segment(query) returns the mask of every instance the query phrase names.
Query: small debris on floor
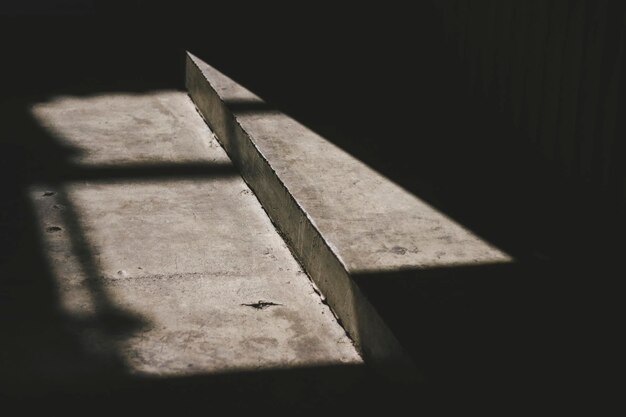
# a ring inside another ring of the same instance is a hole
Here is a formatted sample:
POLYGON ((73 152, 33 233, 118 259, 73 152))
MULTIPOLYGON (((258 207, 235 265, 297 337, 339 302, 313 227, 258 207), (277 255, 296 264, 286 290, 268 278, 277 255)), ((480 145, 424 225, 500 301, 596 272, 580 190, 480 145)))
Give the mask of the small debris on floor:
POLYGON ((283 304, 279 304, 272 302, 259 300, 257 303, 245 304, 247 303, 242 304, 242 306, 246 306, 251 307, 257 309, 262 309, 260 310, 273 306, 280 306, 283 304))
POLYGON ((395 254, 399 255, 403 255, 406 254, 407 250, 406 248, 399 246, 394 246, 390 251, 395 254))

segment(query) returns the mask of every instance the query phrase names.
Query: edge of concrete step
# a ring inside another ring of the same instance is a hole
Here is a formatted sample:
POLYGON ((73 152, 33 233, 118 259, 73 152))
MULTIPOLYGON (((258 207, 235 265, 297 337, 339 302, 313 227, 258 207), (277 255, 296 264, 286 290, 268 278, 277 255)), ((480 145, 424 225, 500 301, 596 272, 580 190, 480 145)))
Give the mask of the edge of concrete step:
MULTIPOLYGON (((273 167, 273 162, 262 153, 256 143, 255 137, 242 127, 239 118, 246 108, 255 108, 266 123, 273 118, 284 119, 289 117, 266 106, 263 100, 214 68, 188 52, 186 58, 186 87, 199 112, 214 132, 224 148, 260 202, 298 260, 322 294, 342 325, 354 342, 368 364, 386 376, 398 380, 420 381, 421 377, 414 363, 351 276, 348 268, 337 251, 319 230, 314 220, 297 200, 273 167)), ((297 131, 309 129, 294 121, 297 131)), ((283 134, 294 135, 293 130, 283 134)), ((305 134, 315 134, 309 130, 305 134)))

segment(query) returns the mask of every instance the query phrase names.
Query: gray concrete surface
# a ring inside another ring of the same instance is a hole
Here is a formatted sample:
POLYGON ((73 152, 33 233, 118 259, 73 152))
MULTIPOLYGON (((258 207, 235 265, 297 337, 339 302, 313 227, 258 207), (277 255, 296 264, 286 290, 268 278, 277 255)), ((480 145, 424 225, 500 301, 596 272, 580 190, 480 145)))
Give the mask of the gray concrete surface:
MULTIPOLYGON (((296 121, 266 104, 263 100, 190 53, 187 59, 187 86, 193 100, 275 223, 286 237, 292 249, 325 296, 345 327, 368 359, 386 372, 401 374, 412 373, 412 362, 385 321, 358 280, 360 276, 379 276, 384 280, 386 274, 408 271, 418 280, 421 272, 441 268, 510 263, 510 256, 482 239, 296 121)), ((391 280, 387 283, 381 282, 380 287, 395 285, 391 280)))
MULTIPOLYGON (((32 106, 32 116, 69 154, 73 174, 61 182, 32 184, 28 192, 36 215, 45 253, 63 315, 73 324, 71 331, 90 358, 103 358, 109 368, 115 364, 132 375, 162 377, 219 374, 234 372, 362 364, 359 354, 286 246, 252 192, 231 165, 229 159, 184 92, 160 91, 139 94, 117 93, 56 97, 32 106), (85 324, 97 322, 104 317, 121 329, 115 332, 85 324)), ((90 364, 75 358, 40 370, 35 363, 25 364, 13 382, 23 379, 32 384, 31 368, 42 379, 64 381, 90 372, 90 364)))

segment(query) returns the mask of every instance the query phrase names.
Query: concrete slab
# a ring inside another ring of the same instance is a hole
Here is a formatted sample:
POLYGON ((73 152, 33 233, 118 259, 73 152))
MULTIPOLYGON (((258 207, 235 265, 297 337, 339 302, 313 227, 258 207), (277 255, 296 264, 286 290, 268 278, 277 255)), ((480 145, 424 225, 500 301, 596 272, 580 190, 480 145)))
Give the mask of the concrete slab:
MULTIPOLYGON (((391 295, 386 302, 394 304, 394 290, 399 296, 403 289, 393 277, 399 273, 413 281, 418 280, 430 270, 511 263, 511 257, 381 175, 295 120, 268 105, 259 97, 193 55, 187 54, 187 87, 194 102, 225 148, 302 264, 321 290, 349 333, 369 360, 386 372, 401 374, 414 372, 412 362, 382 313, 385 307, 372 302, 380 290, 391 295)), ((399 315, 405 327, 412 327, 408 307, 399 315)))
POLYGON ((357 351, 288 249, 249 188, 232 167, 227 156, 197 112, 187 94, 179 91, 159 91, 142 94, 113 93, 100 95, 53 98, 32 106, 32 115, 61 147, 71 150, 61 181, 31 185, 28 195, 37 216, 43 247, 52 274, 60 311, 80 346, 83 357, 59 361, 44 371, 31 364, 21 369, 34 368, 38 376, 26 372, 13 378, 32 384, 35 378, 63 381, 86 377, 102 367, 137 376, 163 377, 220 374, 235 372, 362 364, 357 351))

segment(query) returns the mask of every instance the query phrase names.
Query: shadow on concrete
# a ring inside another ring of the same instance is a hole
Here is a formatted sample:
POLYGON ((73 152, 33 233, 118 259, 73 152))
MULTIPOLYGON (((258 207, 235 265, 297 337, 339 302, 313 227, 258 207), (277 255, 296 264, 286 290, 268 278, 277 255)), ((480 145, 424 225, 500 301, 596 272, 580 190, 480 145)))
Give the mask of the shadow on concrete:
POLYGON ((620 275, 620 258, 609 259, 574 259, 566 263, 546 260, 509 263, 363 272, 354 275, 355 281, 424 373, 425 385, 438 394, 446 392, 482 405, 491 401, 528 406, 543 404, 558 407, 594 406, 599 398, 610 399, 615 393, 607 379, 618 355, 614 327, 619 308, 613 296, 608 292, 620 275))
POLYGON ((269 370, 236 371, 231 373, 162 378, 125 375, 121 373, 110 375, 99 375, 85 381, 78 381, 60 388, 54 387, 42 395, 26 395, 15 399, 27 403, 33 400, 44 401, 54 408, 73 410, 94 410, 97 414, 115 412, 122 407, 126 411, 161 411, 172 412, 211 411, 244 412, 266 414, 273 414, 289 411, 322 411, 339 406, 360 409, 361 395, 374 393, 372 387, 364 384, 364 372, 363 367, 343 366, 326 366, 269 370))
POLYGON ((0 270, 1 318, 4 338, 1 346, 2 370, 1 383, 3 397, 28 393, 35 396, 94 371, 106 375, 118 373, 125 367, 113 350, 103 349, 106 354, 101 356, 89 354, 77 336, 77 331, 127 332, 141 326, 141 319, 118 309, 110 303, 100 285, 90 249, 86 243, 68 200, 59 192, 65 208, 64 222, 76 256, 87 279, 98 314, 88 318, 67 317, 61 309, 54 275, 47 261, 38 219, 30 195, 32 184, 41 184, 54 189, 59 185, 54 181, 67 164, 67 159, 75 154, 75 150, 61 145, 30 117, 26 99, 20 103, 7 101, 2 103, 2 113, 8 117, 0 129, 0 187, 3 191, 0 224, 0 270))
POLYGON ((168 179, 220 177, 233 176, 239 175, 236 170, 230 163, 215 162, 211 163, 200 163, 187 162, 183 163, 169 163, 139 164, 135 165, 131 164, 98 166, 91 166, 69 165, 66 171, 58 170, 59 180, 68 181, 76 180, 91 181, 119 179, 122 180, 126 179, 131 180, 168 178, 168 179))
POLYGON ((272 106, 267 103, 262 101, 244 100, 225 100, 224 104, 235 114, 251 113, 260 114, 272 112, 279 111, 278 109, 272 106))

